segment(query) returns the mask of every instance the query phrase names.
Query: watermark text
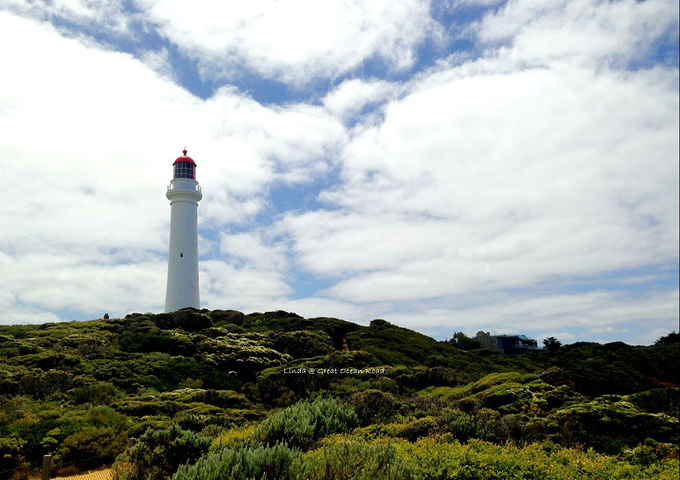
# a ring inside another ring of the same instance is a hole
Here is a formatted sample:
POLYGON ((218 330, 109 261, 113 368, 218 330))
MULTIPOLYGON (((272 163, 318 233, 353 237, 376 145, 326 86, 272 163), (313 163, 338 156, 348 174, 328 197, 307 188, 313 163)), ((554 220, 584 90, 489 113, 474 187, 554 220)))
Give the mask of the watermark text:
POLYGON ((309 375, 377 375, 385 373, 385 367, 375 368, 297 368, 284 368, 283 373, 286 374, 309 375))

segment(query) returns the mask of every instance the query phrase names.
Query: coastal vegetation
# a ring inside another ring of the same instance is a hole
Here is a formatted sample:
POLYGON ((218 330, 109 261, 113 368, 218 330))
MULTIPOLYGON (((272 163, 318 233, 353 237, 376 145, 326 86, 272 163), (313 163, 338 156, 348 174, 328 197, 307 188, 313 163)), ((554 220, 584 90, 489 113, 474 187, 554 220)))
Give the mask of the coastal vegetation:
POLYGON ((12 478, 22 466, 38 466, 43 455, 50 454, 56 468, 94 468, 112 464, 116 480, 266 478, 381 478, 392 479, 543 478, 677 478, 680 435, 680 345, 674 332, 650 346, 583 342, 566 345, 551 337, 546 344, 549 348, 520 355, 504 355, 483 350, 461 331, 444 343, 380 319, 363 326, 333 318, 305 318, 286 312, 251 313, 186 309, 170 314, 130 314, 126 318, 30 325, 0 326, 0 478, 12 478))

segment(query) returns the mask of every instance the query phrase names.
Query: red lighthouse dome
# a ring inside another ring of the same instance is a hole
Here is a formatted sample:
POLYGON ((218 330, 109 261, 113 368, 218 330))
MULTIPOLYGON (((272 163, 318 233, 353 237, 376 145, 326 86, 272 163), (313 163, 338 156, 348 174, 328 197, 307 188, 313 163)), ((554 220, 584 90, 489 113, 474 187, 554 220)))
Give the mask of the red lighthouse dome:
POLYGON ((191 157, 187 156, 187 149, 183 150, 183 155, 177 158, 173 164, 174 165, 179 162, 184 163, 189 163, 195 165, 196 165, 194 161, 191 157))
POLYGON ((196 164, 192 158, 187 155, 187 151, 186 148, 183 152, 183 156, 178 157, 173 164, 174 170, 174 174, 173 178, 186 178, 195 179, 195 174, 196 164))

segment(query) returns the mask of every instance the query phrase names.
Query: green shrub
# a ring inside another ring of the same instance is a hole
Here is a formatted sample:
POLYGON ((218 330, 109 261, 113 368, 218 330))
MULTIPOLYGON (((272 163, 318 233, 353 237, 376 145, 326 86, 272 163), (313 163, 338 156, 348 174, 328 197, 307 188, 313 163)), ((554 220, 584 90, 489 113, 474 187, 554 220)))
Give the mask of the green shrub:
POLYGON ((276 444, 271 446, 248 447, 236 449, 224 449, 200 460, 194 466, 184 465, 179 467, 172 480, 285 480, 298 477, 291 476, 291 464, 300 462, 301 454, 298 450, 292 450, 284 444, 276 444))
POLYGON ((259 333, 248 333, 244 334, 229 333, 215 338, 203 337, 198 344, 198 351, 201 357, 201 361, 209 365, 213 365, 224 371, 237 371, 240 377, 248 378, 254 373, 274 366, 286 364, 291 361, 292 357, 267 346, 268 340, 266 335, 259 333))
POLYGON ((98 382, 91 384, 82 386, 74 389, 71 395, 74 403, 79 404, 87 403, 98 404, 109 404, 115 400, 123 397, 124 393, 111 383, 105 382, 98 382))
POLYGON ((360 350, 354 350, 347 352, 335 351, 328 354, 324 359, 321 365, 326 368, 336 368, 340 369, 345 368, 360 369, 368 367, 375 367, 381 365, 380 361, 372 353, 360 350))
POLYGON ((126 352, 140 352, 144 353, 155 352, 163 352, 173 355, 179 355, 190 356, 195 352, 196 348, 188 336, 173 331, 163 330, 154 326, 144 325, 140 327, 125 331, 118 337, 118 341, 120 349, 126 352))
POLYGON ((629 400, 635 405, 644 410, 650 413, 666 413, 676 417, 680 417, 680 389, 676 388, 656 388, 644 392, 640 392, 629 396, 629 400))
POLYGON ((117 432, 126 431, 128 424, 128 419, 125 415, 118 412, 111 407, 107 406, 93 406, 87 410, 86 422, 95 427, 111 427, 117 432))
POLYGON ((419 438, 428 436, 438 430, 438 426, 435 420, 430 417, 424 417, 426 418, 417 419, 410 422, 403 426, 398 433, 399 436, 413 442, 419 438))
POLYGON ((564 346, 554 353, 553 362, 564 371, 573 382, 577 391, 590 397, 594 397, 610 393, 619 394, 631 394, 661 385, 674 386, 680 383, 680 362, 668 360, 678 356, 678 345, 660 344, 649 346, 630 346, 617 342, 601 345, 594 343, 579 342, 564 346))
POLYGON ((635 465, 649 466, 665 459, 672 458, 677 459, 679 454, 677 445, 665 443, 660 443, 648 438, 645 442, 640 444, 634 448, 624 451, 622 457, 626 460, 635 465))
POLYGON ((306 455, 302 464, 294 464, 298 469, 294 478, 314 480, 406 480, 418 478, 414 467, 398 456, 396 450, 392 445, 381 443, 371 444, 352 442, 342 440, 337 443, 332 443, 306 455))
POLYGON ((164 480, 170 477, 180 465, 194 462, 208 450, 211 440, 175 425, 164 429, 149 429, 140 437, 135 445, 126 449, 118 458, 113 468, 114 480, 164 480))
POLYGON ((661 337, 656 340, 655 345, 664 344, 675 344, 680 343, 680 334, 674 331, 673 331, 667 335, 661 337))
POLYGON ((661 442, 680 443, 680 433, 678 429, 680 422, 677 418, 664 413, 652 414, 640 410, 633 403, 621 400, 618 396, 601 396, 590 402, 582 402, 557 411, 552 415, 552 419, 560 425, 559 442, 568 445, 583 444, 600 452, 615 455, 620 453, 624 448, 632 448, 648 437, 661 442))
POLYGON ((463 445, 456 441, 449 443, 433 438, 423 438, 414 443, 399 443, 395 446, 402 457, 416 468, 419 478, 426 480, 452 479, 463 480, 493 480, 502 479, 531 480, 564 480, 587 479, 628 480, 646 479, 665 480, 677 480, 678 464, 677 460, 664 460, 648 466, 630 463, 617 457, 596 454, 592 451, 558 448, 551 444, 546 448, 540 444, 535 444, 519 447, 510 444, 497 445, 474 439, 463 445))
POLYGON ((281 332, 271 332, 272 345, 275 350, 289 355, 293 358, 297 358, 314 357, 328 354, 334 350, 331 338, 327 333, 316 331, 303 331, 281 332))
POLYGON ((352 395, 349 400, 350 404, 353 406, 356 413, 362 426, 366 426, 372 423, 381 422, 386 422, 398 412, 400 404, 391 394, 376 390, 371 389, 352 395))
POLYGON ((243 325, 245 319, 245 315, 241 312, 230 310, 226 311, 222 310, 214 310, 208 313, 208 315, 216 326, 229 325, 235 325, 239 326, 243 325))
POLYGON ((170 313, 164 313, 151 316, 151 319, 159 328, 169 330, 180 328, 186 331, 200 331, 212 327, 212 323, 209 317, 202 314, 192 309, 183 309, 178 311, 170 313))
POLYGON ((476 429, 476 437, 487 441, 496 442, 504 442, 507 438, 507 433, 500 421, 501 415, 494 410, 486 408, 481 408, 474 414, 476 429))
POLYGON ((24 460, 23 448, 27 441, 15 436, 10 437, 0 437, 0 478, 4 478, 2 473, 19 467, 24 460))
POLYGON ((336 433, 344 433, 357 426, 359 422, 356 414, 351 407, 347 406, 335 398, 328 398, 302 401, 270 416, 257 427, 252 437, 254 442, 273 445, 278 442, 286 442, 293 447, 304 449, 310 448, 316 440, 328 435, 336 433))
POLYGON ((272 446, 247 447, 235 449, 224 449, 200 460, 193 466, 180 466, 172 480, 345 480, 404 480, 416 478, 414 469, 396 455, 395 447, 384 444, 369 444, 341 441, 337 443, 331 443, 307 454, 279 443, 272 446))
POLYGON ((561 385, 545 393, 544 397, 545 404, 545 408, 549 410, 559 408, 563 406, 568 402, 581 400, 581 396, 573 391, 568 385, 561 385))
POLYGON ((410 398, 406 403, 404 410, 417 418, 428 416, 438 416, 448 407, 448 402, 446 402, 436 395, 417 395, 417 396, 410 398))
POLYGON ((229 390, 207 390, 199 388, 181 388, 170 392, 166 392, 160 395, 161 399, 187 403, 199 402, 223 408, 252 408, 251 402, 247 399, 245 395, 229 390))
POLYGON ((461 442, 464 442, 477 435, 477 426, 474 417, 467 413, 457 410, 450 410, 444 417, 443 422, 445 426, 445 430, 461 442))
POLYGON ((233 428, 222 432, 212 442, 210 449, 210 453, 215 453, 225 448, 232 449, 236 449, 249 446, 251 442, 251 438, 255 430, 255 425, 249 425, 251 426, 233 428))
POLYGON ((84 470, 95 468, 113 462, 116 457, 125 450, 128 442, 127 435, 123 432, 117 432, 111 427, 99 427, 89 426, 67 437, 60 443, 57 454, 60 459, 60 464, 65 466, 76 461, 79 469, 84 470))

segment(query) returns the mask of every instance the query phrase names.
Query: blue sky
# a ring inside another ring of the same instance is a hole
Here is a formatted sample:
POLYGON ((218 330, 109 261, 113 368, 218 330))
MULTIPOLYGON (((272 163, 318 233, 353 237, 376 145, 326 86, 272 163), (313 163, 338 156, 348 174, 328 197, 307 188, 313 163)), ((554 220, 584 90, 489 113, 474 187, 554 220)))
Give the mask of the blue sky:
POLYGON ((539 339, 554 335, 566 343, 587 340, 647 344, 678 327, 678 5, 674 1, 528 0, 371 0, 211 2, 76 0, 29 1, 0 0, 0 164, 7 177, 0 192, 0 323, 38 323, 163 310, 170 211, 165 192, 173 162, 185 146, 198 165, 197 176, 205 195, 199 206, 201 306, 250 312, 284 309, 309 317, 332 316, 364 324, 377 317, 443 339, 458 331, 521 332, 539 339))

